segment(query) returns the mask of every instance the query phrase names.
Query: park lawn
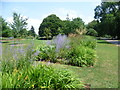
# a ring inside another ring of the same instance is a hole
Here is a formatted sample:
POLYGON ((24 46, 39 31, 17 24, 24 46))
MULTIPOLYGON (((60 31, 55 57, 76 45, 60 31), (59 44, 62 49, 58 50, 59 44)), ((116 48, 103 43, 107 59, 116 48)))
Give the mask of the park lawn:
MULTIPOLYGON (((54 64, 49 64, 51 65, 55 68, 61 69, 65 69, 71 72, 73 76, 75 76, 81 81, 84 83, 88 83, 91 84, 91 88, 117 88, 118 86, 118 47, 103 40, 98 40, 96 52, 98 57, 94 66, 92 67, 80 67, 67 65, 63 65, 58 63, 54 64)), ((34 44, 34 48, 35 48, 39 45, 44 45, 46 41, 42 40, 21 40, 18 42, 28 45, 28 44, 32 45, 32 41, 34 44)), ((6 45, 7 46, 11 43, 13 43, 13 41, 9 41, 8 43, 3 43, 3 47, 4 49, 6 45)), ((46 63, 44 64, 48 64, 50 63, 46 63)))

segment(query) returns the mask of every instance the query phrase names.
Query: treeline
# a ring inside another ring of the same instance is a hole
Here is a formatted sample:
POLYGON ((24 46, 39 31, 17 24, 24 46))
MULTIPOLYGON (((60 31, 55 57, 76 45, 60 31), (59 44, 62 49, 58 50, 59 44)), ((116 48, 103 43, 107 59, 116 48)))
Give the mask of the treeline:
POLYGON ((30 30, 27 30, 27 25, 28 23, 27 22, 28 18, 23 18, 19 13, 18 15, 15 11, 13 14, 13 22, 11 23, 6 22, 5 19, 0 16, 0 24, 1 22, 0 27, 0 37, 10 37, 19 38, 23 38, 32 37, 30 38, 34 37, 33 38, 38 35, 35 33, 35 30, 33 26, 32 25, 30 30))
POLYGON ((95 13, 95 17, 94 15, 95 20, 94 20, 87 25, 87 28, 91 28, 95 29, 98 33, 98 36, 104 36, 113 38, 118 39, 120 39, 120 27, 119 29, 120 23, 120 2, 102 2, 101 5, 99 5, 94 9, 95 13))
POLYGON ((80 17, 74 18, 70 20, 68 14, 66 20, 62 20, 57 16, 54 14, 52 14, 43 19, 43 20, 38 29, 38 35, 35 33, 34 28, 32 25, 30 30, 29 30, 26 28, 28 23, 27 22, 28 19, 27 18, 23 18, 21 15, 14 12, 13 15, 13 22, 10 24, 8 24, 1 16, 0 19, 1 24, 0 27, 0 35, 3 37, 16 37, 14 38, 21 37, 23 38, 31 36, 34 37, 38 36, 39 37, 48 39, 49 38, 53 38, 53 37, 58 35, 59 34, 63 34, 68 35, 72 34, 76 35, 77 34, 81 34, 79 35, 85 34, 93 36, 106 37, 104 36, 108 37, 120 39, 120 32, 119 28, 120 24, 120 2, 102 2, 101 5, 96 6, 95 10, 94 8, 95 13, 94 20, 86 25, 84 23, 80 17))
POLYGON ((51 37, 51 39, 54 35, 55 36, 59 34, 63 34, 67 35, 72 34, 84 34, 86 30, 85 24, 84 23, 80 17, 75 18, 71 20, 70 21, 69 17, 65 18, 68 20, 62 20, 54 14, 49 15, 48 17, 44 18, 42 23, 41 24, 39 28, 39 35, 40 37, 44 37, 48 38, 51 37))

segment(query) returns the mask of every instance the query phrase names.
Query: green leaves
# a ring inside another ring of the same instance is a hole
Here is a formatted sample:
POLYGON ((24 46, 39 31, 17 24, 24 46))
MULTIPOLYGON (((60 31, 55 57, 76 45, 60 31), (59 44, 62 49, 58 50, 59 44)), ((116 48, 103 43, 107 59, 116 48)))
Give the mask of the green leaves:
POLYGON ((48 17, 44 18, 44 19, 39 28, 39 34, 42 38, 44 35, 46 38, 51 37, 58 35, 61 31, 60 29, 57 29, 62 27, 61 22, 61 20, 59 19, 60 18, 53 14, 50 15, 48 17))
POLYGON ((23 34, 25 33, 19 33, 23 30, 26 29, 27 23, 26 21, 29 20, 27 18, 23 18, 19 13, 18 15, 15 11, 13 14, 13 23, 10 24, 12 29, 13 29, 14 33, 14 37, 19 37, 23 34))
POLYGON ((120 22, 119 20, 118 22, 119 16, 116 15, 120 13, 119 10, 120 12, 119 8, 120 6, 120 2, 102 2, 101 5, 96 7, 94 11, 95 11, 95 16, 93 17, 99 21, 98 28, 95 30, 97 30, 99 35, 102 36, 107 35, 105 34, 110 35, 114 38, 117 36, 119 37, 118 32, 119 34, 118 29, 118 28, 120 24, 119 22, 120 22))

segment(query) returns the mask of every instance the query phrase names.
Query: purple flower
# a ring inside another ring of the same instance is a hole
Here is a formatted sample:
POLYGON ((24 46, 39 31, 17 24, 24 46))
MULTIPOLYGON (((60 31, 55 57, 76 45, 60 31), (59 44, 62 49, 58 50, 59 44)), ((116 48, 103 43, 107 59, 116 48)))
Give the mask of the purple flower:
POLYGON ((52 44, 54 44, 56 48, 56 52, 60 52, 58 51, 62 48, 65 48, 65 46, 68 46, 69 42, 69 41, 66 35, 62 35, 60 34, 56 36, 57 37, 53 39, 52 44))
POLYGON ((40 51, 37 50, 34 54, 34 56, 38 56, 40 52, 40 51))

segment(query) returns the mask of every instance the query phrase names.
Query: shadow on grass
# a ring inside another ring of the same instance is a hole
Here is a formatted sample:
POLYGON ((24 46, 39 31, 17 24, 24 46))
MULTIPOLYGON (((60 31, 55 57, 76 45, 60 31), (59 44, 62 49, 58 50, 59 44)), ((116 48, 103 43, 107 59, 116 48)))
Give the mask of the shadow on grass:
POLYGON ((104 44, 112 44, 106 41, 97 41, 97 43, 104 44))
POLYGON ((6 42, 0 42, 1 43, 10 43, 8 42, 4 41, 6 42))
POLYGON ((40 38, 37 40, 52 40, 52 38, 40 38))

